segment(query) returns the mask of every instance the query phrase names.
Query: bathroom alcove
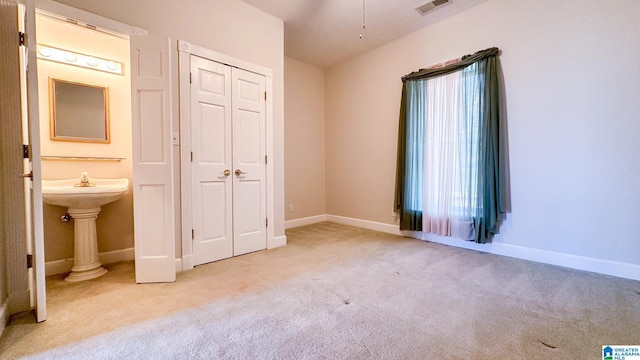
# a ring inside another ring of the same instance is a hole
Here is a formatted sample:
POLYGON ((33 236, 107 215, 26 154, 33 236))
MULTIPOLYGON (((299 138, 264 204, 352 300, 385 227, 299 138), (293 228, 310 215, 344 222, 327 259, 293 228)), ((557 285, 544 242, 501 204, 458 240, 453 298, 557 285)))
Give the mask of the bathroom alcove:
MULTIPOLYGON (((79 177, 84 170, 93 178, 129 178, 129 183, 133 183, 131 155, 132 144, 131 125, 131 94, 128 39, 70 23, 38 12, 36 19, 38 44, 124 63, 123 75, 113 74, 79 66, 38 59, 38 82, 40 109, 40 137, 43 179, 63 179, 79 177), (49 78, 53 78, 109 87, 110 143, 70 142, 50 139, 49 78)), ((104 206, 97 221, 98 247, 105 264, 133 258, 133 196, 131 191, 116 202, 104 206)), ((62 207, 44 204, 43 212, 46 275, 67 273, 73 264, 74 251, 73 238, 73 219, 68 223, 61 223, 58 218, 68 210, 62 207)))

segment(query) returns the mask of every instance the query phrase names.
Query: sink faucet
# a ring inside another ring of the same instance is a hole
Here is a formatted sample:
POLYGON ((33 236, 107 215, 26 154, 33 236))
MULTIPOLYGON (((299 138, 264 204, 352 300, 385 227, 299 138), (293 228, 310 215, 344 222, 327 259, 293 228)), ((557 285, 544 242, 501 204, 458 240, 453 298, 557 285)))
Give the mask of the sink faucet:
POLYGON ((80 187, 89 187, 90 185, 89 180, 87 174, 87 172, 82 172, 80 180, 80 187))

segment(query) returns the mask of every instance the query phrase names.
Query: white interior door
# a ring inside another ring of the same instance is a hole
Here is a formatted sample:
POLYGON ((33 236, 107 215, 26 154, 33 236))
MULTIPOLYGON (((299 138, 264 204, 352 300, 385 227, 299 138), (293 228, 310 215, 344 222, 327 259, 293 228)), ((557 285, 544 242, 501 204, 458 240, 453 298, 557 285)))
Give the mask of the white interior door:
POLYGON ((131 36, 132 99, 133 171, 135 263, 136 282, 141 283, 175 281, 175 257, 173 180, 173 163, 171 139, 172 132, 171 109, 170 39, 142 36, 131 36))
POLYGON ((190 59, 190 84, 191 174, 193 264, 197 265, 259 250, 266 249, 266 158, 265 77, 260 75, 192 55, 190 59))
POLYGON ((233 256, 232 221, 232 182, 231 171, 232 167, 231 90, 231 67, 195 56, 191 56, 191 161, 192 216, 194 265, 215 261, 233 256))
POLYGON ((46 295, 43 222, 43 212, 41 176, 40 143, 38 81, 37 68, 35 10, 35 0, 28 0, 26 4, 25 23, 25 31, 28 49, 27 54, 26 78, 27 92, 27 108, 28 136, 30 148, 30 165, 32 175, 30 185, 31 190, 28 195, 30 199, 30 208, 27 217, 31 224, 29 229, 33 259, 32 284, 32 297, 34 301, 35 312, 37 321, 41 322, 46 320, 46 295))
POLYGON ((232 83, 233 159, 234 177, 233 192, 234 236, 234 256, 260 250, 266 249, 266 185, 265 181, 266 173, 265 140, 265 108, 266 104, 265 77, 260 75, 233 67, 232 76, 232 83))

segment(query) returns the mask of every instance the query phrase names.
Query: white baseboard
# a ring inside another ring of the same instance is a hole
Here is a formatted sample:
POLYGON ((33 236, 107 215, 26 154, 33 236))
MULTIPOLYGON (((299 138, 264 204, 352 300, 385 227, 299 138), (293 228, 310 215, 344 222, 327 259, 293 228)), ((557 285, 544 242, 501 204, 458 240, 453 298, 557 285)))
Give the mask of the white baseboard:
POLYGON ((190 270, 194 268, 193 261, 193 255, 183 255, 181 261, 181 271, 185 271, 190 270))
POLYGON ((495 249, 492 253, 502 255, 554 265, 560 266, 623 278, 635 280, 640 280, 640 265, 602 259, 592 258, 576 255, 529 248, 506 244, 501 244, 498 243, 494 244, 495 249))
POLYGON ((397 225, 388 224, 377 222, 365 220, 346 217, 334 215, 327 215, 327 221, 334 222, 340 224, 358 227, 401 236, 403 235, 399 230, 397 225))
POLYGON ((47 276, 61 274, 65 273, 70 271, 70 270, 73 265, 73 258, 69 259, 65 259, 52 261, 45 263, 45 275, 47 276))
POLYGON ((275 237, 267 239, 267 249, 272 249, 283 246, 286 246, 287 242, 287 240, 286 236, 278 236, 280 237, 275 237))
POLYGON ((635 280, 640 280, 640 265, 587 257, 532 248, 500 243, 479 244, 472 242, 430 234, 413 232, 401 232, 397 225, 388 224, 333 215, 326 215, 327 221, 403 236, 412 237, 418 239, 460 248, 478 251, 532 261, 608 275, 635 280))
MULTIPOLYGON (((108 252, 99 253, 99 259, 102 264, 108 264, 117 263, 117 262, 134 260, 134 247, 125 249, 108 252)), ((45 276, 63 274, 69 272, 73 266, 73 257, 68 259, 56 260, 45 263, 45 276)))
POLYGON ((110 264, 119 262, 124 261, 130 261, 135 259, 134 248, 129 248, 125 249, 108 252, 104 252, 99 254, 99 259, 101 263, 106 264, 110 264))
POLYGON ((0 307, 0 335, 2 335, 7 323, 8 323, 9 319, 8 308, 9 300, 8 298, 4 299, 0 307))
POLYGON ((309 225, 322 222, 327 221, 327 214, 322 214, 324 215, 320 215, 302 218, 285 221, 285 229, 293 228, 303 226, 309 225))
POLYGON ((285 221, 285 229, 288 229, 328 221, 345 225, 364 228, 402 236, 396 225, 393 225, 370 221, 334 215, 325 214, 285 221))
POLYGON ((474 242, 467 241, 424 233, 407 232, 406 235, 418 239, 451 246, 473 250, 543 263, 608 275, 635 280, 640 280, 640 265, 619 262, 551 251, 495 242, 486 244, 478 244, 474 242))
POLYGON ((176 258, 175 261, 175 269, 176 273, 182 272, 183 270, 182 263, 183 263, 181 258, 176 258))

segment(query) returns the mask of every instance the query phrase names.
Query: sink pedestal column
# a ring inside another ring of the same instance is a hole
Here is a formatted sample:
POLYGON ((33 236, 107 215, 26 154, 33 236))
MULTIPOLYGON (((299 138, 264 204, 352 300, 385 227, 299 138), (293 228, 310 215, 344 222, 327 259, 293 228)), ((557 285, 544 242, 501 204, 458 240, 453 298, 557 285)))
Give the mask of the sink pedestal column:
POLYGON ((75 209, 69 208, 68 213, 74 220, 74 244, 75 248, 74 253, 74 264, 69 275, 65 279, 66 281, 73 282, 93 279, 105 274, 108 270, 102 267, 98 257, 98 251, 96 225, 96 220, 101 209, 101 207, 89 209, 75 209))

